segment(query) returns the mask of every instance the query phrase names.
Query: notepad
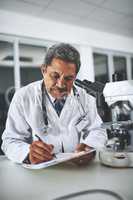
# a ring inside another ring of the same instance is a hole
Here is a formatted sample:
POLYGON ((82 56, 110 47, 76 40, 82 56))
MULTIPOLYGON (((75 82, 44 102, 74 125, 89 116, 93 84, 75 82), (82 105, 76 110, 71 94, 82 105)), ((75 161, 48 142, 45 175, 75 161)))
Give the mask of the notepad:
POLYGON ((53 158, 52 160, 38 164, 25 164, 25 162, 22 166, 25 168, 30 169, 41 169, 46 168, 51 166, 56 165, 60 163, 62 163, 68 161, 69 161, 75 158, 79 158, 83 156, 91 153, 92 152, 97 151, 94 149, 92 149, 88 151, 83 151, 76 153, 60 153, 56 154, 56 158, 53 158))

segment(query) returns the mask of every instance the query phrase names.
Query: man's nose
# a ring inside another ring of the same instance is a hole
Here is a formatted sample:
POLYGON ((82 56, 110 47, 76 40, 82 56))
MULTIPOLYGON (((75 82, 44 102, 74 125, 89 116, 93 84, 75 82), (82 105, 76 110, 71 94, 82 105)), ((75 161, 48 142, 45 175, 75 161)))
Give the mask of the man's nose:
POLYGON ((60 77, 57 81, 56 85, 60 88, 62 88, 66 86, 66 85, 65 81, 63 77, 60 77))

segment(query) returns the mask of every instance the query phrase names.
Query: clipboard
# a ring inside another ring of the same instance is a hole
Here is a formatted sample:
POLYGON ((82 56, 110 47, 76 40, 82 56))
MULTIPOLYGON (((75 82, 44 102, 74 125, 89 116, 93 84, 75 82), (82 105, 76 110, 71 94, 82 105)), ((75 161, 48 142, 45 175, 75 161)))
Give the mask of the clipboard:
POLYGON ((76 158, 79 158, 83 156, 91 153, 97 151, 94 149, 92 149, 88 151, 75 152, 73 153, 74 152, 68 153, 60 153, 56 154, 56 158, 51 159, 53 160, 48 161, 38 164, 25 164, 27 163, 22 164, 23 167, 29 169, 41 169, 46 168, 51 166, 56 165, 60 163, 67 162, 65 161, 70 161, 76 158))

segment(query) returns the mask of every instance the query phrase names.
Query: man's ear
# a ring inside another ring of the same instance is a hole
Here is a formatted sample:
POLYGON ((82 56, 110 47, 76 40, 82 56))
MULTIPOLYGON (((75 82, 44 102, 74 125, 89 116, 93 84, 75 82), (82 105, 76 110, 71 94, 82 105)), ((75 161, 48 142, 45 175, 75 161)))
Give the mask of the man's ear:
POLYGON ((43 76, 46 72, 47 70, 47 69, 46 65, 42 64, 41 67, 41 72, 43 76))

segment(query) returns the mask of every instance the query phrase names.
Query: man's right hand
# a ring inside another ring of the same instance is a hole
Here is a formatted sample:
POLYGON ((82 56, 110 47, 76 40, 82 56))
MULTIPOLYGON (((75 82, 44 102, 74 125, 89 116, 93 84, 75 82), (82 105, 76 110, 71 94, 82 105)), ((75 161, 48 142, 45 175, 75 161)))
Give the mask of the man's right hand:
POLYGON ((53 159, 53 155, 52 153, 53 149, 53 145, 52 144, 48 144, 41 141, 33 141, 31 145, 30 146, 29 159, 31 163, 32 164, 36 164, 51 160, 53 159))

